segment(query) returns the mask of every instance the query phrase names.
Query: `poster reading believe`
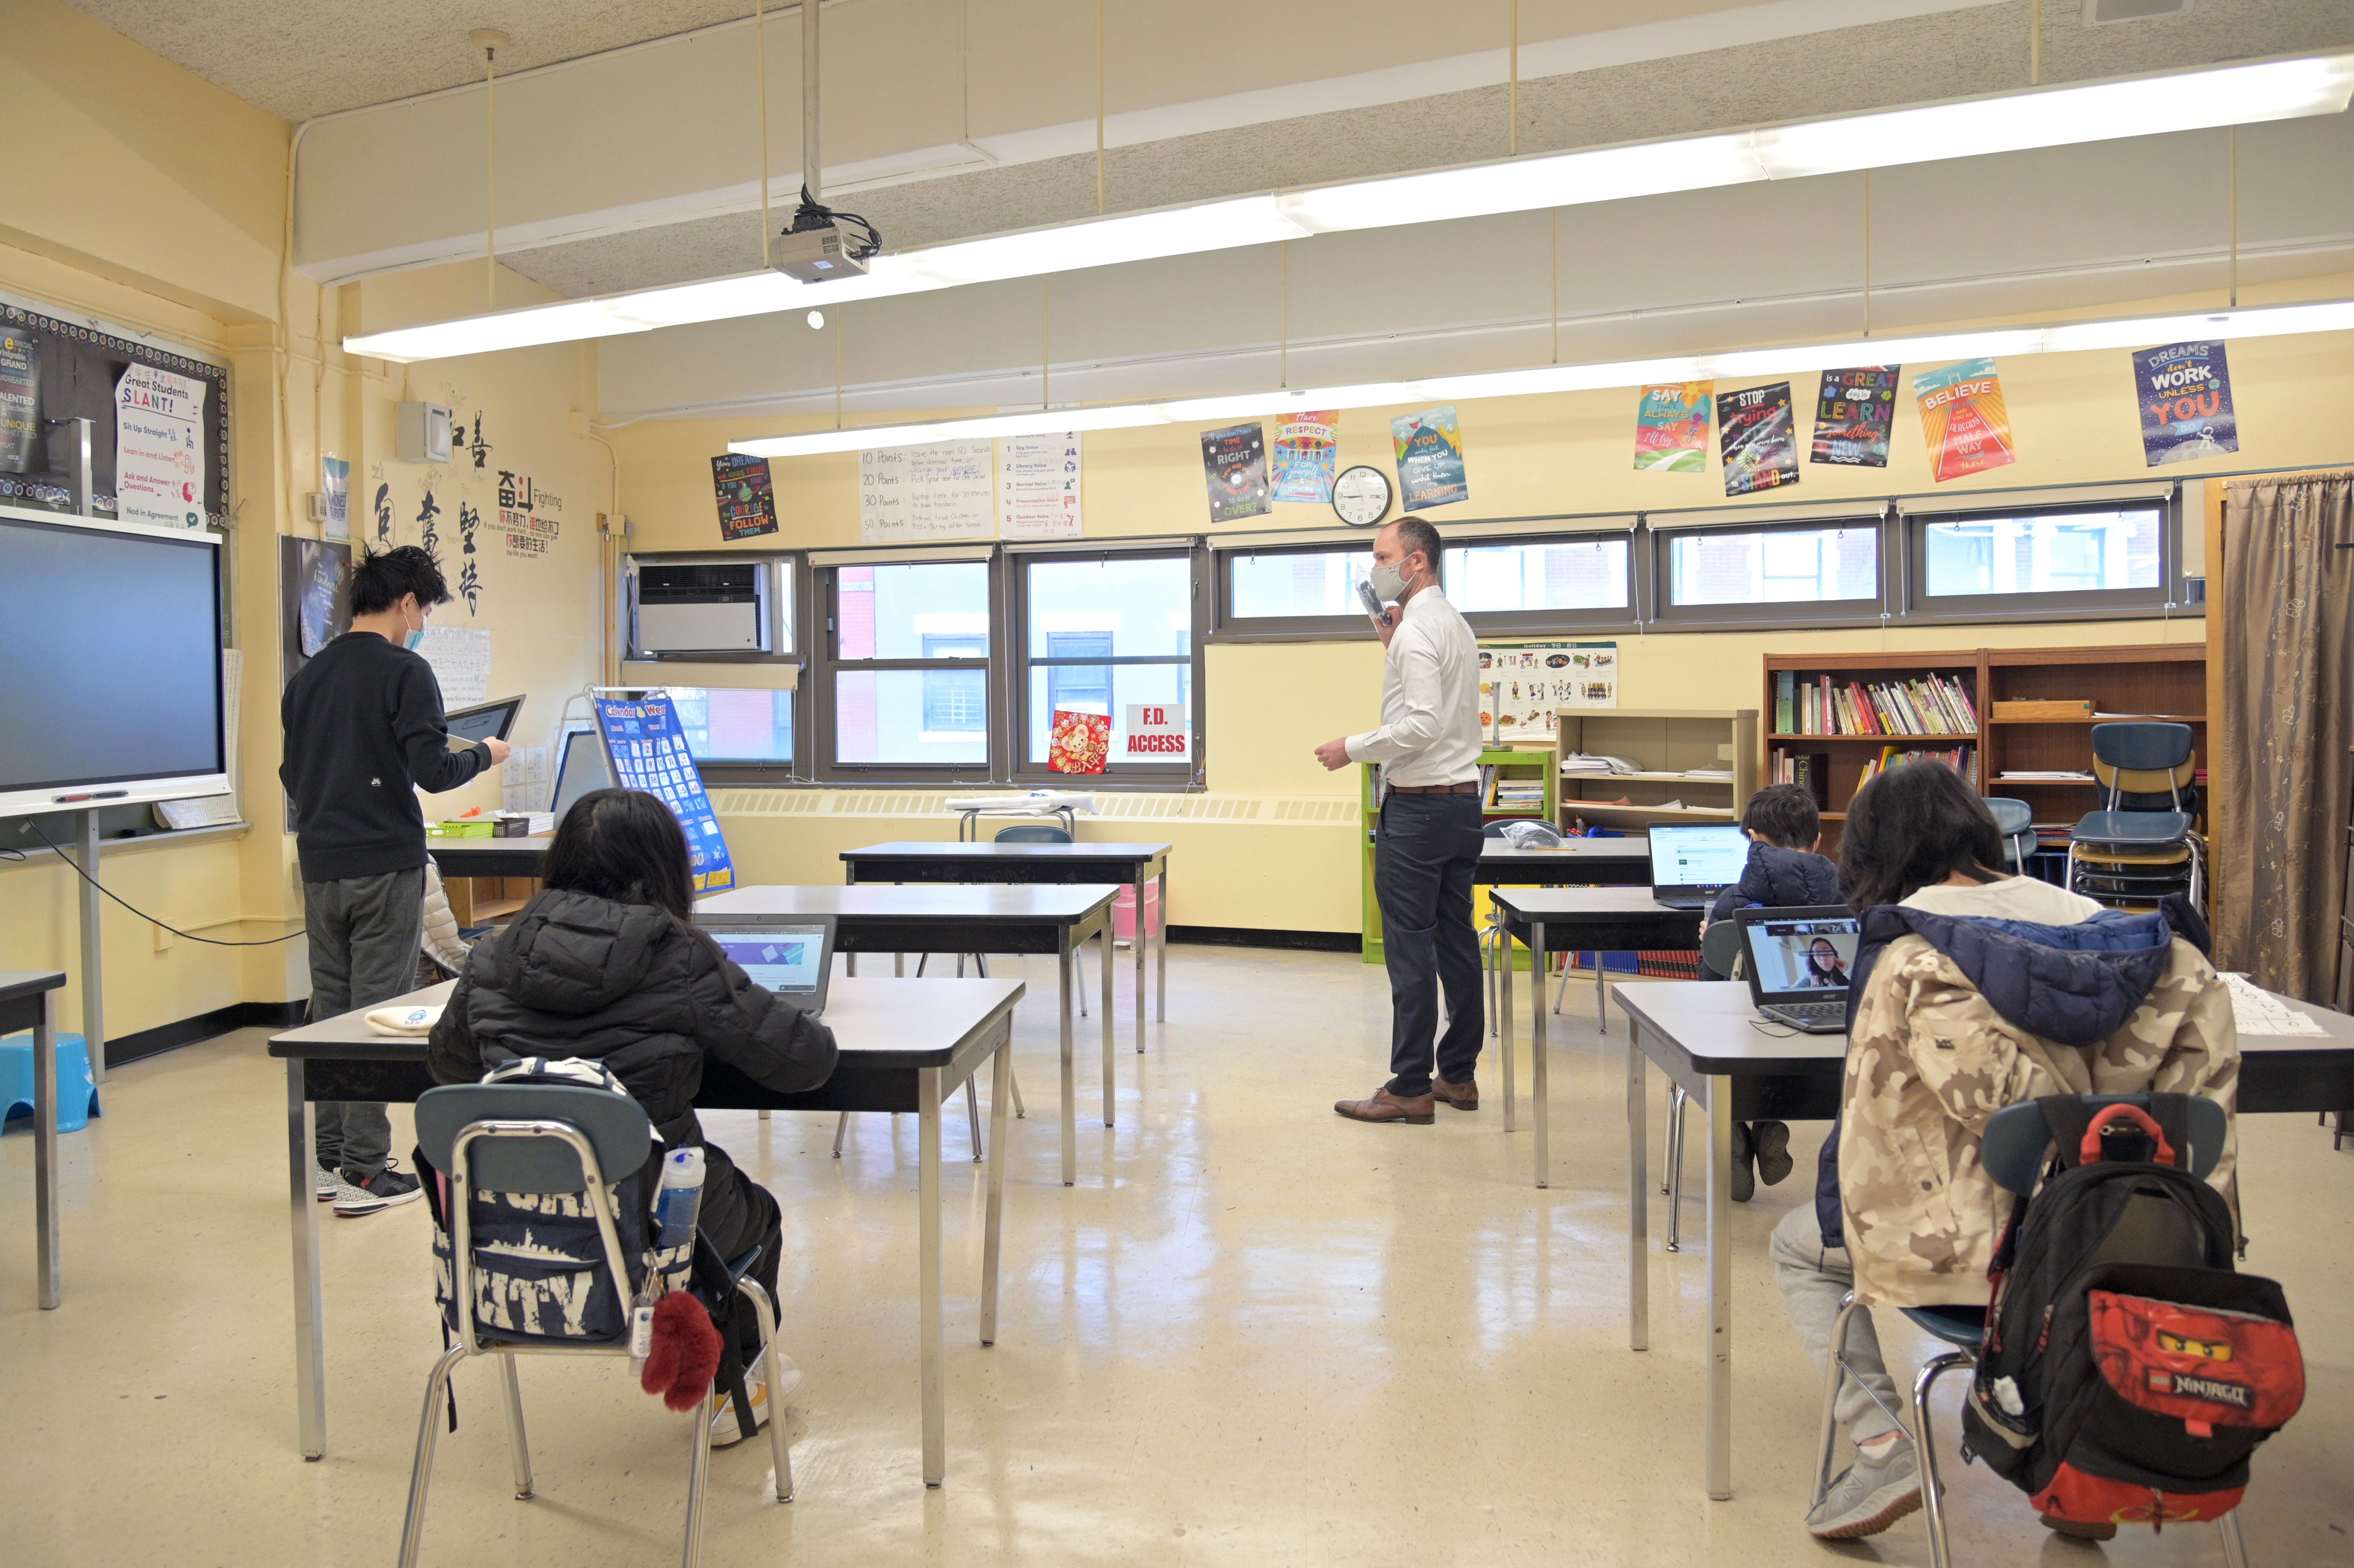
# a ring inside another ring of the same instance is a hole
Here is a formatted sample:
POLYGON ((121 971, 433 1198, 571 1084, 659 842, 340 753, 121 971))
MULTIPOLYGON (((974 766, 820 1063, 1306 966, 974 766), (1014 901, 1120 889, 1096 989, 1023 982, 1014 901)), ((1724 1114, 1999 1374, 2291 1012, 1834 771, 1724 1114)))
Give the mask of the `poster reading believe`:
POLYGON ((1637 470, 1698 473, 1705 471, 1712 380, 1643 387, 1638 402, 1634 465, 1637 470))
POLYGON ((2186 461, 2239 450, 2225 344, 2219 341, 2179 344, 2135 353, 2132 357, 2147 466, 2186 461))
POLYGON ((1913 384, 1935 480, 1941 482, 2013 463, 2017 457, 1999 381, 1990 359, 1982 357, 1915 376, 1913 384))
POLYGON ((1260 424, 1251 423, 1200 434, 1210 515, 1214 524, 1235 521, 1272 512, 1263 431, 1260 424))
POLYGON ((1784 382, 1716 395, 1725 495, 1734 496, 1797 484, 1799 479, 1791 383, 1784 382))
POLYGON ((1809 459, 1812 463, 1881 468, 1887 467, 1894 405, 1902 366, 1892 365, 1821 372, 1809 459))
POLYGON ((1413 416, 1399 416, 1392 419, 1394 450, 1403 507, 1409 511, 1468 501, 1468 480, 1455 406, 1448 406, 1413 416))

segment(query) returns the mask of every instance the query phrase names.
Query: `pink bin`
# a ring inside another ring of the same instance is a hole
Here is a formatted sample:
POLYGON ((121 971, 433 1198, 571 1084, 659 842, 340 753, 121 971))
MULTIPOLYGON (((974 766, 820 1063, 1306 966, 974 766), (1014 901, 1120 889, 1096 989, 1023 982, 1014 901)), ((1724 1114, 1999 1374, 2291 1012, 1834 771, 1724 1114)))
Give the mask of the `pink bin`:
MULTIPOLYGON (((1114 903, 1113 920, 1115 934, 1119 940, 1133 941, 1136 930, 1135 889, 1133 885, 1123 885, 1114 903)), ((1149 929, 1154 938, 1163 935, 1163 925, 1160 904, 1160 885, 1157 879, 1145 883, 1149 929)))

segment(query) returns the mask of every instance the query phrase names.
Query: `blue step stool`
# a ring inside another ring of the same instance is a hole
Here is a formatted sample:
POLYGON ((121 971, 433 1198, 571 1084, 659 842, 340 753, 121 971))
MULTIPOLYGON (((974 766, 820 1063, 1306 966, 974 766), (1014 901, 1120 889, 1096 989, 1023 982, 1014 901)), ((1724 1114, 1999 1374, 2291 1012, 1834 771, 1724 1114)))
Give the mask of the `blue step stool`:
MULTIPOLYGON (((82 1130, 90 1117, 101 1114, 84 1037, 78 1033, 58 1033, 56 1037, 58 1092, 57 1128, 59 1132, 82 1130)), ((29 1121, 32 1115, 35 1066, 32 1034, 28 1031, 0 1039, 0 1105, 5 1105, 5 1116, 10 1122, 20 1117, 29 1121)))

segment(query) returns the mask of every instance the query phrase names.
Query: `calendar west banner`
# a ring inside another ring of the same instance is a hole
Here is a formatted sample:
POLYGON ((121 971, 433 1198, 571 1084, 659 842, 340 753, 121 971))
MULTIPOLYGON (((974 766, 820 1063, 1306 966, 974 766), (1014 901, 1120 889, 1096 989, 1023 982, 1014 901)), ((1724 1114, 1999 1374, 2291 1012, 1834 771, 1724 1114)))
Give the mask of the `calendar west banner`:
POLYGON ((663 800, 680 821, 689 846, 692 887, 698 894, 724 890, 737 885, 729 853, 688 747, 673 703, 664 694, 629 699, 594 698, 599 730, 615 783, 621 788, 642 790, 663 800))

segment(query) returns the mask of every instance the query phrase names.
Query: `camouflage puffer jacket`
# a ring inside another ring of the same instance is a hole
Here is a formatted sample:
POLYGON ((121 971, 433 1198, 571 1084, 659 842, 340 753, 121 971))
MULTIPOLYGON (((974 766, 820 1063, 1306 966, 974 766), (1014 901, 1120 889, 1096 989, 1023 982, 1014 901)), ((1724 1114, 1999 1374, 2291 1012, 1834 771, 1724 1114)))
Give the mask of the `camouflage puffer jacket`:
MULTIPOLYGON (((2206 958, 2160 915, 2105 914, 2072 927, 1954 916, 1889 906, 1867 912, 1863 945, 1877 956, 1854 992, 1837 1154, 1840 1208, 1859 1301, 1893 1306, 1986 1305, 1988 1266, 2015 1200, 1984 1171, 1978 1149, 1986 1125, 2004 1106, 2052 1094, 2164 1091, 2202 1095, 2234 1109, 2240 1054, 2230 995, 2206 958)), ((2231 1198, 2236 1136, 2209 1180, 2231 1198)))

